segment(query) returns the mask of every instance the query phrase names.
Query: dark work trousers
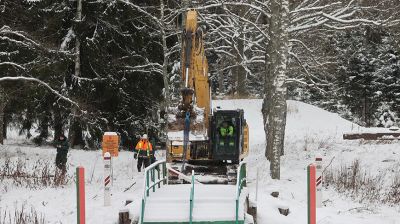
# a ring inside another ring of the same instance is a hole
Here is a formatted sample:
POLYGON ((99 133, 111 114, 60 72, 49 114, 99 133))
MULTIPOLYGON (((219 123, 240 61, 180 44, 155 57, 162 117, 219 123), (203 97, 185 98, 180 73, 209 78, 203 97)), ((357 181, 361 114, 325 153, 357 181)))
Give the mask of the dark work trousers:
POLYGON ((137 167, 138 171, 138 172, 142 172, 141 171, 142 166, 144 166, 144 168, 148 167, 150 164, 150 158, 148 157, 139 156, 138 159, 137 167))
POLYGON ((65 170, 67 161, 67 152, 57 152, 56 157, 56 164, 57 168, 62 169, 60 170, 65 170))
POLYGON ((155 157, 156 156, 151 156, 151 164, 155 163, 157 161, 155 157))

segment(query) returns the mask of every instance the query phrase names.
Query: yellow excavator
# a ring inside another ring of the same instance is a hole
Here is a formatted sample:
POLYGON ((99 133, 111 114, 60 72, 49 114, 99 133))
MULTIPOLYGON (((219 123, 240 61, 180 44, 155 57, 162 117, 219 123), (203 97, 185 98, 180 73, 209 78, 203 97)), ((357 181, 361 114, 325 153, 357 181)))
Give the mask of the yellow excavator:
POLYGON ((204 48, 204 40, 203 32, 197 21, 197 11, 193 9, 189 9, 186 13, 185 26, 183 30, 182 40, 181 69, 183 87, 181 90, 181 100, 178 106, 170 112, 168 124, 168 133, 166 158, 168 163, 175 169, 182 173, 187 174, 194 170, 199 177, 204 176, 205 178, 197 178, 199 182, 208 183, 235 183, 236 179, 236 168, 239 162, 247 156, 249 151, 249 129, 245 119, 243 109, 227 110, 223 110, 219 108, 212 108, 212 103, 208 69, 208 64, 204 48))

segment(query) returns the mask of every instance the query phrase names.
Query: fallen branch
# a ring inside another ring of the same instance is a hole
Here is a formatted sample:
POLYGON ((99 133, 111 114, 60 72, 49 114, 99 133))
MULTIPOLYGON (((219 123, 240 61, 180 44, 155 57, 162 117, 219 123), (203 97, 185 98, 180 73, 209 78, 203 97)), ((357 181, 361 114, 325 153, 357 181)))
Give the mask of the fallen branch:
POLYGON ((349 209, 345 211, 338 211, 338 215, 339 214, 346 212, 350 212, 354 210, 356 210, 358 212, 364 211, 368 211, 373 212, 373 210, 367 207, 356 207, 349 209))
POLYGON ((322 174, 324 174, 326 170, 332 163, 335 158, 335 155, 331 160, 329 164, 326 166, 322 172, 322 174))
POLYGON ((135 181, 133 184, 132 184, 123 191, 124 192, 125 192, 131 189, 136 183, 135 181))
POLYGON ((52 178, 56 176, 54 175, 39 176, 33 175, 21 175, 5 174, 0 174, 0 177, 5 178, 3 177, 8 178, 31 178, 35 179, 52 178))

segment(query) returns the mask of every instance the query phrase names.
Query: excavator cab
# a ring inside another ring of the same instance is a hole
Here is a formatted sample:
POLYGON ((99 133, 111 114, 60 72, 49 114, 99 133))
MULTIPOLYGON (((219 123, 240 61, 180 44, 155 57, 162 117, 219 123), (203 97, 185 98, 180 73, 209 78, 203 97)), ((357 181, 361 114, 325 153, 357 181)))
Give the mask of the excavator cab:
POLYGON ((213 115, 211 119, 210 131, 211 137, 211 142, 212 154, 213 160, 226 161, 230 161, 236 165, 241 159, 241 155, 247 152, 245 134, 245 132, 248 132, 246 122, 244 118, 243 110, 239 109, 237 110, 216 110, 213 115))

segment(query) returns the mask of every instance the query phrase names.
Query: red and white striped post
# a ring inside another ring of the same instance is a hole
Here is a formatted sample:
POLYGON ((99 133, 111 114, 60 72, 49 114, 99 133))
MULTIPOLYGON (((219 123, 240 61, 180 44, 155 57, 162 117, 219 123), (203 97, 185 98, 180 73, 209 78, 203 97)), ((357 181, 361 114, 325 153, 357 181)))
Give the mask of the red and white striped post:
POLYGON ((109 152, 106 152, 104 155, 104 206, 110 206, 111 204, 111 188, 110 184, 111 180, 111 156, 109 152))
POLYGON ((321 208, 322 206, 322 184, 323 180, 322 171, 322 157, 318 156, 315 160, 316 166, 316 206, 317 208, 321 208))
POLYGON ((308 189, 307 187, 308 193, 308 224, 316 224, 316 167, 314 164, 310 164, 307 168, 307 183, 308 189))
POLYGON ((85 182, 84 171, 84 167, 80 166, 76 168, 76 176, 77 196, 77 224, 85 224, 85 182))

